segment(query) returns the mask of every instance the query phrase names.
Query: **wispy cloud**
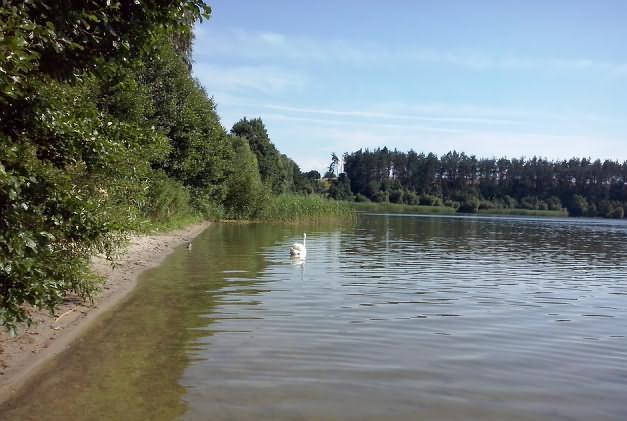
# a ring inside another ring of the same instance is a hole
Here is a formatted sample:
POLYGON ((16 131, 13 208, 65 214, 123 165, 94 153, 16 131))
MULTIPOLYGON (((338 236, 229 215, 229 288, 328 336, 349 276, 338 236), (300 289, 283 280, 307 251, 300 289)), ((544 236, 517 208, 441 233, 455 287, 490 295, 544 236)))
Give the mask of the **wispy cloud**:
POLYGON ((417 65, 444 65, 476 70, 563 72, 593 72, 606 74, 612 76, 627 76, 627 62, 595 60, 586 58, 493 56, 478 52, 466 52, 442 50, 410 45, 402 45, 392 46, 369 43, 360 44, 337 39, 318 39, 288 36, 280 33, 268 32, 255 33, 236 29, 224 32, 212 32, 203 26, 196 28, 195 54, 200 57, 216 55, 249 59, 280 58, 284 60, 326 63, 338 63, 346 65, 392 66, 400 64, 417 65))
POLYGON ((306 85, 308 80, 306 76, 298 72, 272 66, 221 66, 202 63, 196 63, 193 68, 194 74, 209 92, 213 92, 219 90, 235 93, 244 91, 248 92, 253 91, 264 93, 275 93, 284 91, 290 89, 298 89, 302 88, 306 85))
POLYGON ((559 112, 538 108, 504 107, 494 107, 472 104, 432 103, 428 104, 394 101, 378 101, 362 103, 358 105, 314 106, 298 106, 287 103, 268 103, 219 91, 216 96, 221 104, 244 111, 252 110, 259 115, 268 115, 272 113, 283 115, 284 119, 316 121, 327 124, 335 123, 344 125, 347 121, 375 122, 390 125, 398 124, 411 125, 430 123, 432 127, 505 126, 517 127, 548 123, 557 124, 577 122, 581 123, 610 125, 617 122, 592 113, 574 112, 559 112))
POLYGON ((343 40, 293 36, 272 32, 228 31, 202 26, 197 29, 194 72, 211 95, 215 96, 223 120, 228 127, 243 116, 262 117, 274 142, 280 150, 297 161, 305 171, 312 168, 323 170, 330 153, 385 146, 398 149, 440 153, 455 149, 480 156, 529 156, 539 153, 553 160, 577 155, 605 158, 627 159, 623 148, 626 124, 618 111, 623 104, 622 77, 627 76, 627 62, 554 57, 497 56, 481 51, 475 52, 423 48, 419 45, 382 45, 365 41, 349 42, 343 40), (426 94, 410 78, 440 72, 444 74, 426 94), (565 80, 562 85, 557 78, 545 84, 536 84, 538 74, 550 74, 565 80), (450 74, 459 79, 460 92, 447 86, 450 74), (485 76, 479 72, 503 72, 485 76), (409 86, 407 92, 394 87, 409 86), (420 73, 421 68, 435 70, 420 73), (398 76, 399 80, 389 80, 390 76, 398 76), (361 83, 351 83, 354 76, 361 83))
POLYGON ((340 110, 320 108, 295 107, 269 104, 262 104, 260 108, 306 114, 312 114, 337 117, 343 117, 372 118, 388 120, 403 120, 454 123, 474 123, 497 124, 517 124, 518 122, 514 120, 495 118, 489 118, 462 116, 431 116, 415 114, 407 114, 392 112, 366 111, 362 110, 340 110))

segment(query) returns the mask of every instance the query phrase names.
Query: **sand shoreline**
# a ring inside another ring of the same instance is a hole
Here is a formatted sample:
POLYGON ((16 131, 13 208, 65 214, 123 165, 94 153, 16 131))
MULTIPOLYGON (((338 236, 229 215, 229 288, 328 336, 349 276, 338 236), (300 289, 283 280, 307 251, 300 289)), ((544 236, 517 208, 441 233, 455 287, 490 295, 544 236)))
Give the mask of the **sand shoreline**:
POLYGON ((91 264, 92 270, 106 278, 101 292, 95 297, 93 303, 69 299, 58 310, 54 317, 44 311, 33 313, 33 319, 36 325, 22 331, 15 338, 10 338, 4 331, 0 332, 0 404, 8 400, 17 393, 54 357, 64 351, 103 313, 113 308, 124 300, 135 287, 138 277, 143 271, 157 266, 177 247, 196 237, 209 226, 210 222, 203 222, 178 230, 162 234, 143 236, 132 236, 125 252, 117 259, 115 269, 104 258, 93 258, 91 264))

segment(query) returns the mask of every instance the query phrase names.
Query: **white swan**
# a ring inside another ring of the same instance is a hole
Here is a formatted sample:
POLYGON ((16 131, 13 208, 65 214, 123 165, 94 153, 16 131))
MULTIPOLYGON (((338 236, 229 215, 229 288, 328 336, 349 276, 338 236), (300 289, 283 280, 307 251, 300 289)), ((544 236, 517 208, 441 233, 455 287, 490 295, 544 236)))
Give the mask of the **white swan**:
POLYGON ((304 233, 303 236, 303 243, 294 243, 290 248, 290 255, 293 256, 305 256, 307 252, 306 245, 306 233, 304 233))

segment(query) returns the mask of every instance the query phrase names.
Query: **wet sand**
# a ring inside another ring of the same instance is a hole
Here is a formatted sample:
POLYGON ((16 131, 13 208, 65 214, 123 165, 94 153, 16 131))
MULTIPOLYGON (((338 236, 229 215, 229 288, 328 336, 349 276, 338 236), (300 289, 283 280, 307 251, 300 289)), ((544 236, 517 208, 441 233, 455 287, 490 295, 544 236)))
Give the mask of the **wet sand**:
POLYGON ((177 247, 193 239, 209 226, 210 222, 205 222, 167 233, 144 236, 132 236, 127 248, 115 261, 115 266, 101 256, 93 258, 91 264, 92 270, 106 279, 102 289, 94 298, 93 302, 86 302, 74 297, 67 297, 54 316, 45 311, 37 311, 32 314, 34 325, 19 332, 16 337, 11 337, 4 331, 0 331, 0 403, 4 402, 20 391, 45 365, 50 359, 67 349, 75 339, 81 335, 99 315, 122 302, 134 287, 141 272, 157 266, 177 247))

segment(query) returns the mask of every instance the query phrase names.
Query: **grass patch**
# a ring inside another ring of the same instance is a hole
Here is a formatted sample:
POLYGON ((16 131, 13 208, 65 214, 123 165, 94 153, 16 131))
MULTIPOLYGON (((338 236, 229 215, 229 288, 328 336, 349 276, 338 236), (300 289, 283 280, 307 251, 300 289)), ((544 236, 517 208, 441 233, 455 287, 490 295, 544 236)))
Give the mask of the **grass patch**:
POLYGON ((193 224, 207 220, 207 218, 200 214, 193 214, 174 215, 166 220, 158 221, 146 220, 140 223, 136 232, 138 234, 146 234, 158 232, 166 232, 184 228, 193 224))
POLYGON ((446 206, 406 205, 408 204, 385 203, 363 202, 353 202, 349 205, 357 211, 376 212, 403 213, 428 214, 452 214, 456 213, 455 208, 446 206))
POLYGON ((318 222, 334 220, 354 219, 354 213, 353 209, 348 202, 331 200, 315 195, 306 196, 289 194, 285 194, 271 198, 267 204, 259 214, 258 219, 263 221, 284 222, 318 222))
POLYGON ((547 217, 568 217, 568 213, 566 209, 558 210, 535 210, 531 209, 509 208, 497 208, 493 209, 480 209, 478 214, 482 215, 503 216, 524 216, 547 217))

